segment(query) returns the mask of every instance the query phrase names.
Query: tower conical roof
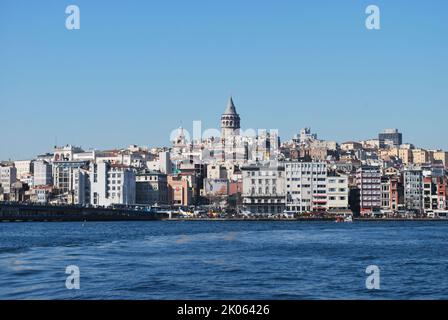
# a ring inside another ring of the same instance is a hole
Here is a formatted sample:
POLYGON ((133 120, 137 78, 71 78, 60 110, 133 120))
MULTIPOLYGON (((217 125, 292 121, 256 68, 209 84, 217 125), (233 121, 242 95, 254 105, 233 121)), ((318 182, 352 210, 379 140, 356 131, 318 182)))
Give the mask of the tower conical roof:
POLYGON ((225 111, 224 112, 225 115, 237 115, 236 109, 234 105, 232 97, 230 97, 225 111))

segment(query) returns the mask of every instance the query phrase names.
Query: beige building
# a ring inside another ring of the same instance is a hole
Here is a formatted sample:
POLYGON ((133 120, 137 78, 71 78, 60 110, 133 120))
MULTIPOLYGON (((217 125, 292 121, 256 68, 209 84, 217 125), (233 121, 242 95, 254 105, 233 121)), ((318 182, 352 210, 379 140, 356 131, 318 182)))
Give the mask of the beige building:
POLYGON ((431 162, 431 159, 430 154, 427 150, 421 149, 412 149, 412 161, 413 163, 418 165, 427 163, 431 162))
POLYGON ((402 160, 403 164, 407 165, 413 162, 413 154, 412 149, 405 148, 402 148, 398 149, 398 157, 402 160))
POLYGON ((444 166, 448 168, 448 152, 440 150, 437 150, 432 152, 432 156, 434 160, 439 160, 443 162, 444 166))

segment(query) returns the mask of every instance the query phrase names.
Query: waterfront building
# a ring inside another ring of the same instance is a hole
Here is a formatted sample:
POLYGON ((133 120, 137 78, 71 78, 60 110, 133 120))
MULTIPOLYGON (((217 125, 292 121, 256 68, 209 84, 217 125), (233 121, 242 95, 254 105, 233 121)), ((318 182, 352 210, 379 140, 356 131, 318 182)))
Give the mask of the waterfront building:
POLYGON ((51 164, 43 160, 38 160, 34 162, 34 186, 51 185, 52 183, 52 168, 51 164))
POLYGON ((30 202, 41 204, 44 204, 49 203, 51 196, 53 192, 53 186, 47 185, 40 185, 38 186, 34 186, 30 191, 30 202))
POLYGON ((79 168, 73 171, 73 191, 70 195, 69 203, 73 204, 82 205, 86 205, 90 204, 90 173, 88 169, 83 168, 79 168))
POLYGON ((403 208, 403 185, 401 177, 399 173, 395 174, 388 174, 384 175, 381 179, 381 209, 385 211, 395 212, 403 208))
POLYGON ((24 183, 25 182, 19 181, 15 181, 17 182, 12 183, 10 189, 8 200, 14 202, 24 202, 26 199, 26 191, 29 190, 29 186, 24 183))
POLYGON ((155 204, 163 205, 168 204, 168 188, 167 175, 164 173, 156 171, 144 170, 139 172, 135 174, 136 182, 136 204, 154 205, 155 204))
POLYGON ((177 174, 175 175, 168 175, 167 179, 168 189, 168 199, 170 204, 174 206, 188 206, 193 204, 193 189, 191 186, 192 176, 185 174, 177 174))
POLYGON ((285 162, 286 194, 286 210, 291 211, 300 212, 298 213, 317 211, 325 211, 327 208, 327 164, 324 162, 285 162))
POLYGON ((360 211, 361 215, 371 215, 380 210, 381 206, 381 170, 379 166, 375 166, 364 165, 357 169, 356 174, 356 184, 359 191, 360 207, 360 211))
POLYGON ((74 172, 83 167, 87 167, 87 162, 83 161, 71 161, 67 160, 65 161, 54 161, 52 166, 53 172, 53 184, 57 190, 60 196, 65 195, 65 202, 69 202, 67 197, 69 194, 73 194, 74 190, 74 172))
POLYGON ((115 204, 131 205, 135 204, 136 196, 136 180, 134 171, 131 167, 121 164, 116 164, 108 162, 102 162, 98 163, 90 163, 90 177, 91 203, 96 206, 109 206, 115 204))
POLYGON ((437 210, 447 210, 447 181, 446 176, 432 177, 434 176, 423 176, 423 209, 426 213, 431 212, 437 210))
POLYGON ((17 171, 13 164, 10 165, 0 166, 0 183, 3 189, 3 193, 8 194, 11 192, 11 187, 13 183, 17 181, 17 171))
POLYGON ((348 175, 331 171, 329 171, 327 179, 327 209, 330 211, 349 209, 349 188, 348 175))
POLYGON ((407 167, 409 168, 405 168, 403 175, 404 185, 404 205, 406 210, 419 214, 422 213, 423 207, 423 200, 422 196, 423 186, 423 181, 422 170, 419 168, 407 167))
POLYGON ((242 175, 242 202, 244 207, 253 214, 273 214, 282 213, 285 209, 285 198, 286 194, 285 185, 285 177, 284 175, 285 169, 283 165, 271 165, 270 163, 262 164, 259 163, 255 164, 250 164, 241 167, 242 175))

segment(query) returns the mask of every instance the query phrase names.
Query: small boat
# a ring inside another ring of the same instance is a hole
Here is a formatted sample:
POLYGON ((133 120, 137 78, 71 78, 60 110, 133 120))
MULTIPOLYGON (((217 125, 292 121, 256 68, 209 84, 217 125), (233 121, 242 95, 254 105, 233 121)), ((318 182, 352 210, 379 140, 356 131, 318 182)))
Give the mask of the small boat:
POLYGON ((339 216, 337 217, 335 222, 353 222, 353 219, 351 215, 348 215, 344 217, 343 216, 339 216))

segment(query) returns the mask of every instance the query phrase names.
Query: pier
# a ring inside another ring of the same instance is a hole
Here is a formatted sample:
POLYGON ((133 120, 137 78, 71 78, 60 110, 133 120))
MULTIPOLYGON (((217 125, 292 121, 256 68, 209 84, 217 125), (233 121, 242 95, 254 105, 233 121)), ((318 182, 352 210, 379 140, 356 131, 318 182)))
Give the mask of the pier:
POLYGON ((55 206, 49 205, 23 204, 12 204, 0 203, 0 222, 37 222, 78 221, 137 221, 160 220, 167 219, 168 215, 164 213, 123 208, 82 207, 82 206, 59 205, 55 206))

